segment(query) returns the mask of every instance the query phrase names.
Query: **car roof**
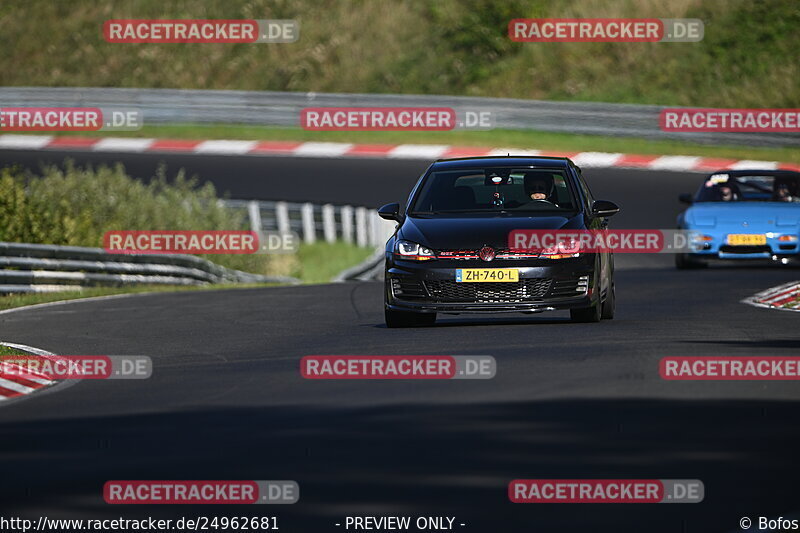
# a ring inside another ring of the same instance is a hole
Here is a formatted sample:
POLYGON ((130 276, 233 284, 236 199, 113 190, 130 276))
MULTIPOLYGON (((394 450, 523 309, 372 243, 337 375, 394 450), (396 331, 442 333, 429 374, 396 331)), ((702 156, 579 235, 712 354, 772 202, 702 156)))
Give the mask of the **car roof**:
POLYGON ((511 155, 507 156, 496 156, 470 157, 447 159, 439 159, 432 165, 436 170, 470 168, 477 166, 484 166, 488 167, 497 166, 533 166, 553 168, 567 168, 571 162, 569 158, 563 157, 533 156, 522 156, 511 155))

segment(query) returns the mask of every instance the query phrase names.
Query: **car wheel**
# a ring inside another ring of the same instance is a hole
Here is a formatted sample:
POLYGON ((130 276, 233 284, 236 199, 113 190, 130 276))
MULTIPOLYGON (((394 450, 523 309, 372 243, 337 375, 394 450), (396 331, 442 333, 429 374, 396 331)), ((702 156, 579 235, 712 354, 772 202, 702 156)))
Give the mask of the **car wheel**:
POLYGON ((385 309, 385 322, 388 328, 400 328, 415 327, 432 326, 436 320, 436 313, 419 313, 393 310, 389 309, 385 309))
POLYGON ((687 254, 683 253, 679 253, 675 255, 675 265, 677 269, 695 269, 707 267, 707 263, 698 260, 692 259, 687 254))
POLYGON ((602 312, 602 305, 598 298, 598 303, 590 307, 584 308, 570 309, 570 316, 572 321, 585 323, 598 322, 601 320, 602 312))
POLYGON ((601 319, 613 319, 615 312, 615 287, 612 281, 611 286, 606 298, 605 302, 603 302, 602 306, 601 319))

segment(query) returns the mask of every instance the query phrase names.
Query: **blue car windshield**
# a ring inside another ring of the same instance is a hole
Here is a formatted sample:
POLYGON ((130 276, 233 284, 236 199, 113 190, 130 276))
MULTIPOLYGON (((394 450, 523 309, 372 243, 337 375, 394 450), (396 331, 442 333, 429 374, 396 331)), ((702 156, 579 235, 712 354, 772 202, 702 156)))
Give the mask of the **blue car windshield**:
POLYGON ((722 173, 711 175, 702 185, 695 198, 695 202, 800 202, 800 179, 793 177, 778 177, 769 175, 735 176, 722 173))
POLYGON ((574 212, 577 206, 564 169, 532 168, 474 168, 431 172, 423 184, 409 213, 413 215, 427 215, 465 213, 519 213, 528 216, 539 214, 544 216, 574 212))

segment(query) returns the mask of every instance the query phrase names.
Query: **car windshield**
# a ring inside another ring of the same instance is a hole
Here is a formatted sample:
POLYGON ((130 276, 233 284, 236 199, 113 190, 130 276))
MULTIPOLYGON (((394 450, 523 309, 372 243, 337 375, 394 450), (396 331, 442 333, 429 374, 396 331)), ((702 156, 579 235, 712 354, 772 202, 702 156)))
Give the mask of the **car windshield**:
POLYGON ((538 214, 544 216, 575 211, 576 202, 563 169, 531 168, 480 168, 438 171, 432 172, 424 182, 410 210, 411 215, 429 215, 455 213, 524 213, 528 216, 538 214))
POLYGON ((711 175, 702 185, 695 198, 695 202, 800 202, 800 184, 798 178, 794 177, 763 175, 742 175, 732 176, 722 173, 711 175))

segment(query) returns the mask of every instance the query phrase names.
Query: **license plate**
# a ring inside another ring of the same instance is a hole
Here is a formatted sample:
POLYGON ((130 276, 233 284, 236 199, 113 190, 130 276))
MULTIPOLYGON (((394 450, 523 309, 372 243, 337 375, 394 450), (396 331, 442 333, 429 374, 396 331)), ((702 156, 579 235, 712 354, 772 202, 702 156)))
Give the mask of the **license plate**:
POLYGON ((732 245, 752 246, 757 245, 766 245, 766 236, 762 234, 729 234, 727 237, 727 244, 732 245))
POLYGON ((519 273, 518 269, 456 269, 456 282, 515 282, 519 281, 519 273))

